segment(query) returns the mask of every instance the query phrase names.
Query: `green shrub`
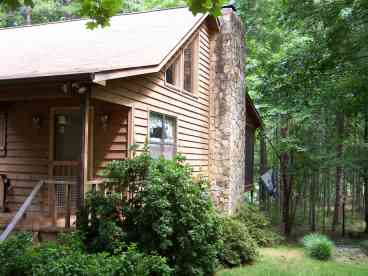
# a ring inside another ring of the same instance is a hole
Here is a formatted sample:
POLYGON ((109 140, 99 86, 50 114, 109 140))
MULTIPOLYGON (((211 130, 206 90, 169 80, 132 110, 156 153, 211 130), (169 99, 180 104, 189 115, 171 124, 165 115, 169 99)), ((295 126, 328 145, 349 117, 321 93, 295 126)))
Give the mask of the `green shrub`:
POLYGON ((172 160, 159 159, 157 160, 150 158, 146 153, 129 160, 112 161, 101 174, 106 180, 108 188, 123 194, 127 192, 134 193, 133 197, 125 198, 120 196, 120 201, 114 194, 105 196, 101 193, 92 193, 86 205, 85 217, 89 218, 80 227, 86 234, 86 240, 91 240, 102 246, 91 247, 103 250, 111 243, 118 240, 127 244, 136 243, 139 249, 148 254, 154 252, 166 258, 168 263, 175 271, 175 275, 212 275, 216 268, 216 259, 220 242, 219 218, 207 191, 207 183, 201 179, 196 182, 192 179, 190 167, 184 164, 184 159, 178 156, 172 160), (99 229, 99 225, 104 225, 108 221, 116 226, 112 233, 104 233, 99 229), (121 233, 117 229, 121 227, 121 233))
POLYGON ((260 211, 258 206, 243 202, 236 211, 235 218, 244 224, 247 228, 252 238, 256 241, 259 246, 271 246, 280 243, 282 239, 282 237, 270 229, 270 222, 262 212, 260 211))
POLYGON ((74 252, 56 259, 54 258, 32 268, 33 275, 42 275, 61 276, 66 275, 83 276, 85 275, 94 276, 107 275, 105 276, 115 275, 128 276, 132 275, 147 276, 153 275, 170 276, 172 271, 166 263, 164 258, 157 256, 149 256, 137 251, 134 246, 129 248, 127 252, 112 256, 107 253, 88 254, 78 251, 74 252))
POLYGON ((172 274, 172 269, 166 264, 166 260, 160 256, 152 255, 147 255, 138 251, 135 246, 129 246, 125 252, 121 252, 116 255, 111 255, 107 253, 89 254, 83 251, 83 246, 77 234, 63 235, 58 242, 45 242, 37 246, 33 246, 29 236, 22 235, 13 237, 4 242, 0 243, 0 275, 5 276, 52 275, 53 276, 72 275, 79 276, 86 275, 97 276, 101 275, 112 276, 128 276, 132 275, 145 276, 155 275, 168 276, 172 274))
POLYGON ((6 240, 0 243, 0 275, 13 275, 15 276, 20 275, 24 275, 24 273, 28 268, 30 264, 30 259, 26 257, 29 249, 32 244, 32 238, 30 234, 24 233, 13 235, 6 240))
POLYGON ((368 240, 363 241, 361 242, 361 246, 366 253, 368 254, 368 240))
POLYGON ((123 241, 124 234, 121 221, 118 219, 122 216, 121 205, 121 196, 116 193, 109 193, 105 195, 102 191, 97 193, 92 193, 88 194, 85 203, 84 211, 90 218, 90 220, 85 221, 85 224, 79 225, 79 229, 83 236, 89 253, 107 252, 112 254, 125 249, 125 245, 123 241))
POLYGON ((223 224, 222 242, 223 240, 222 249, 219 255, 219 260, 223 265, 232 267, 237 266, 254 261, 258 254, 258 248, 257 244, 254 240, 249 233, 247 228, 244 224, 237 220, 233 218, 228 217, 223 219, 222 226, 223 224))
POLYGON ((331 258, 334 245, 332 241, 327 237, 323 235, 319 234, 309 234, 303 238, 302 242, 307 251, 308 255, 312 257, 313 258, 320 260, 327 260, 331 258))

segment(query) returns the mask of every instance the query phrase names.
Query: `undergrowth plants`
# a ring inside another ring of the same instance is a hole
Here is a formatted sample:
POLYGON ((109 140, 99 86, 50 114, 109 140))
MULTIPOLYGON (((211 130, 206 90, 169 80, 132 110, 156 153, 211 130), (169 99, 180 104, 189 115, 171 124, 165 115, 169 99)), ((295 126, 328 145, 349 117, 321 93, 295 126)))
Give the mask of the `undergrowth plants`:
POLYGON ((82 221, 79 225, 79 229, 85 234, 87 247, 94 252, 108 251, 113 252, 119 247, 119 243, 135 243, 139 250, 148 254, 157 254, 165 258, 170 267, 175 271, 175 275, 212 275, 217 267, 217 256, 222 244, 220 216, 213 205, 208 190, 208 183, 203 179, 194 181, 191 174, 191 168, 185 164, 184 160, 179 154, 172 160, 167 160, 163 158, 154 159, 145 153, 129 160, 115 161, 111 162, 102 173, 110 192, 91 193, 86 202, 82 221), (128 197, 120 196, 128 193, 128 197))
POLYGON ((173 160, 153 159, 146 152, 131 159, 110 162, 101 173, 104 180, 104 186, 101 190, 88 193, 82 209, 78 210, 77 233, 61 236, 57 242, 46 242, 35 246, 28 236, 13 237, 0 245, 0 275, 61 275, 109 275, 165 276, 169 275, 182 276, 213 275, 220 266, 231 267, 253 262, 258 255, 258 246, 273 245, 275 238, 270 230, 268 221, 256 207, 244 204, 233 217, 221 214, 213 205, 208 188, 208 181, 200 177, 193 178, 191 169, 178 154, 173 160))
POLYGON ((308 234, 310 235, 306 235, 303 239, 302 242, 309 256, 315 259, 322 260, 327 260, 331 258, 333 249, 334 249, 334 244, 327 236, 320 234, 308 234))

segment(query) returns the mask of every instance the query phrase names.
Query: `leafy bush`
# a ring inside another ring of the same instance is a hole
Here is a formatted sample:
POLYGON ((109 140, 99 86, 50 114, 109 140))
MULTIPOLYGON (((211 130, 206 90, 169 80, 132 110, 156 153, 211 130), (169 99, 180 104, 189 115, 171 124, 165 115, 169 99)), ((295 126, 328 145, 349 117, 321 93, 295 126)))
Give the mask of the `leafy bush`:
POLYGON ((233 218, 228 217, 223 219, 222 226, 223 224, 223 231, 222 236, 223 246, 219 256, 220 261, 223 265, 232 267, 247 263, 254 261, 258 254, 258 247, 256 242, 249 233, 247 228, 244 224, 237 220, 233 218))
POLYGON ((84 224, 79 223, 78 227, 81 233, 83 233, 84 239, 89 253, 107 252, 112 254, 122 250, 126 247, 123 238, 124 233, 122 229, 121 216, 122 216, 121 205, 121 196, 115 193, 110 193, 106 194, 102 192, 94 193, 88 194, 85 202, 85 206, 83 211, 87 217, 91 217, 85 221, 84 224))
POLYGON ((29 248, 32 244, 32 237, 28 234, 23 233, 15 235, 9 237, 6 241, 0 242, 0 275, 23 275, 23 272, 26 271, 29 266, 29 260, 26 256, 29 248))
POLYGON ((361 246, 366 253, 368 254, 368 240, 363 241, 361 242, 361 246))
POLYGON ((87 254, 79 251, 73 252, 60 258, 54 258, 45 262, 40 265, 34 266, 32 271, 34 275, 50 275, 55 276, 72 275, 79 276, 89 275, 93 276, 106 275, 117 275, 126 276, 131 275, 148 276, 152 274, 166 276, 171 275, 172 270, 166 264, 164 258, 157 256, 149 256, 137 251, 134 246, 129 248, 127 252, 112 256, 107 253, 87 254))
POLYGON ((49 275, 53 276, 72 275, 78 276, 87 275, 97 276, 101 275, 112 276, 125 276, 136 275, 143 276, 158 275, 167 276, 172 274, 172 269, 166 264, 166 260, 160 256, 152 255, 147 255, 138 251, 135 246, 129 246, 126 251, 113 256, 107 253, 88 254, 82 250, 83 246, 77 235, 63 235, 58 242, 48 242, 42 243, 38 246, 33 246, 29 236, 22 235, 13 237, 4 242, 0 243, 0 275, 6 276, 49 275))
POLYGON ((319 234, 309 234, 303 238, 302 242, 306 249, 308 254, 313 258, 320 260, 327 260, 331 258, 334 245, 332 241, 327 237, 323 235, 319 234))
POLYGON ((260 211, 258 206, 247 203, 242 203, 239 207, 236 212, 235 218, 244 224, 247 228, 252 238, 256 241, 259 246, 271 246, 280 243, 282 239, 282 237, 270 229, 270 223, 264 214, 260 211))
POLYGON ((146 153, 129 160, 112 161, 101 174, 106 180, 107 188, 112 191, 118 192, 118 194, 104 195, 104 193, 92 193, 86 205, 85 215, 88 219, 80 227, 86 234, 87 240, 91 240, 100 246, 92 246, 93 249, 103 249, 114 241, 131 242, 136 243, 139 249, 149 254, 154 252, 166 258, 169 264, 175 271, 175 275, 211 275, 215 271, 217 254, 220 243, 220 238, 219 218, 207 191, 207 183, 201 179, 197 182, 193 181, 190 167, 184 164, 182 157, 178 156, 172 160, 166 160, 162 158, 157 160, 150 158, 146 153), (112 233, 104 233, 99 227, 107 222, 114 225, 112 233), (127 193, 134 196, 127 197, 121 196, 127 193), (117 229, 121 227, 121 233, 117 229))

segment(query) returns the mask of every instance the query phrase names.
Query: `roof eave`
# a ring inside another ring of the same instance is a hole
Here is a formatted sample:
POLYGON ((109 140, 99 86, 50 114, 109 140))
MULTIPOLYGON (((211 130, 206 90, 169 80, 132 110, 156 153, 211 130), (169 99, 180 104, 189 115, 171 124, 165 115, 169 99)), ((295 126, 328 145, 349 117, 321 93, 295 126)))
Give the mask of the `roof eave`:
POLYGON ((253 102, 253 101, 249 95, 249 94, 246 95, 247 99, 247 100, 251 108, 251 111, 257 120, 257 125, 256 123, 255 127, 258 128, 262 127, 263 123, 263 121, 260 115, 253 102))
POLYGON ((96 83, 109 80, 124 78, 132 76, 134 76, 146 74, 155 73, 160 71, 159 66, 160 65, 154 65, 150 66, 140 67, 126 69, 122 69, 106 71, 96 72, 94 73, 93 82, 96 83))
POLYGON ((20 85, 18 84, 27 85, 42 82, 58 82, 75 81, 88 82, 92 82, 94 78, 93 73, 78 73, 74 74, 63 74, 59 75, 41 76, 37 76, 23 77, 7 79, 0 79, 0 85, 3 86, 20 85))
POLYGON ((160 72, 162 69, 177 52, 190 38, 193 34, 202 24, 209 16, 208 12, 201 17, 175 46, 158 64, 149 65, 149 66, 131 68, 112 70, 107 71, 95 72, 93 82, 97 83, 98 82, 105 81, 127 77, 140 75, 160 72))

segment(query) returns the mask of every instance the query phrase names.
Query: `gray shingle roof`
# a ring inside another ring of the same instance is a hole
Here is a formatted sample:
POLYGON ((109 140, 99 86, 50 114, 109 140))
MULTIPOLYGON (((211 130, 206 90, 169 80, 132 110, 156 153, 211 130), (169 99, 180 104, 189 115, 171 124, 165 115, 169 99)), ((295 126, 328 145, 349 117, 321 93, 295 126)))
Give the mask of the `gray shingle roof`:
POLYGON ((182 41, 207 15, 194 15, 186 8, 178 8, 148 12, 128 14, 116 16, 111 19, 111 26, 103 29, 87 30, 85 24, 88 20, 79 20, 24 27, 0 29, 0 80, 54 76, 85 73, 112 72, 116 70, 131 70, 136 72, 137 68, 158 67, 182 41))

